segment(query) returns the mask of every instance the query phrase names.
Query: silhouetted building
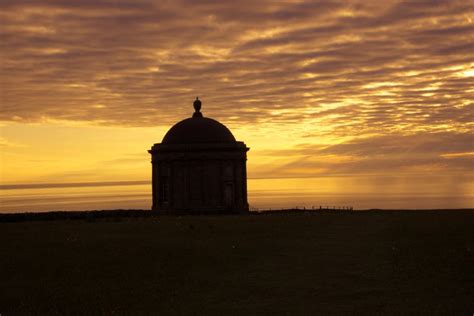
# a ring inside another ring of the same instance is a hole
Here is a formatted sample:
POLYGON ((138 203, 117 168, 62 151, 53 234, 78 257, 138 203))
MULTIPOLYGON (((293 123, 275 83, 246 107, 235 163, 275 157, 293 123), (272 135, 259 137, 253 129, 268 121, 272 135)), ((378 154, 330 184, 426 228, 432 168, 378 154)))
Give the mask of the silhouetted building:
POLYGON ((152 156, 152 183, 153 201, 152 210, 165 213, 202 213, 207 212, 216 213, 236 213, 248 211, 246 165, 246 154, 249 149, 244 142, 236 141, 232 133, 227 127, 215 120, 204 117, 200 111, 201 107, 201 102, 197 97, 194 103, 195 112, 193 116, 177 123, 167 132, 161 143, 154 144, 149 152, 152 156))

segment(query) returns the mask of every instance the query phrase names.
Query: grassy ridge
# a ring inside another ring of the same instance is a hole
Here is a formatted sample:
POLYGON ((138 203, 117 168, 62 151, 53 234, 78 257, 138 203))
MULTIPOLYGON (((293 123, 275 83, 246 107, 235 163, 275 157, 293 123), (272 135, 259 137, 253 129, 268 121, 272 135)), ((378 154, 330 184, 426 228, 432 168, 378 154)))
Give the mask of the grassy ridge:
POLYGON ((258 216, 122 217, 70 221, 66 220, 7 223, 0 224, 0 311, 1 315, 24 314, 130 313, 158 311, 162 314, 261 314, 392 313, 435 313, 474 313, 474 213, 466 211, 432 212, 381 212, 354 212, 268 215, 258 216))

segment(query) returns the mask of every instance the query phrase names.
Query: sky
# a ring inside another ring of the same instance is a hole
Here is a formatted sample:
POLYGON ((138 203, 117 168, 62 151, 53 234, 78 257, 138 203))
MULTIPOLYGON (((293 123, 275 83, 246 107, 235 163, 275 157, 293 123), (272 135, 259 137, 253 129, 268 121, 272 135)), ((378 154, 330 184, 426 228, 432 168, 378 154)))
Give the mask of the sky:
MULTIPOLYGON (((119 181, 149 181, 151 176, 150 158, 147 149, 159 142, 174 123, 192 115, 192 102, 197 95, 203 102, 202 114, 218 120, 230 128, 235 136, 249 146, 248 179, 268 180, 264 186, 271 186, 271 179, 301 179, 313 177, 412 177, 431 179, 435 175, 447 184, 460 179, 471 179, 474 174, 474 1, 271 1, 99 1, 95 0, 19 1, 0 0, 0 150, 0 181, 1 185, 119 181)), ((469 180, 466 194, 474 194, 474 184, 469 180)))

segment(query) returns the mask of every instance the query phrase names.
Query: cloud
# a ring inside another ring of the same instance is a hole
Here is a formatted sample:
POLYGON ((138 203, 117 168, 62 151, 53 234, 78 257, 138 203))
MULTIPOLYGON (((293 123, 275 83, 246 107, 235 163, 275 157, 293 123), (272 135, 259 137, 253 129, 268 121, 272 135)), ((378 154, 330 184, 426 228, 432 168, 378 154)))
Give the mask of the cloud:
MULTIPOLYGON (((189 100, 196 94, 203 95, 207 111, 220 118, 236 116, 248 123, 264 120, 269 111, 284 106, 299 114, 301 109, 310 106, 317 108, 322 104, 351 97, 365 100, 369 108, 377 110, 388 101, 394 107, 400 104, 401 121, 412 123, 403 116, 415 105, 424 114, 430 115, 434 112, 430 105, 437 104, 440 97, 455 95, 456 99, 441 107, 462 106, 474 93, 463 88, 472 83, 472 78, 456 78, 457 82, 450 88, 439 92, 433 91, 431 96, 421 95, 422 83, 427 80, 443 84, 454 80, 455 71, 442 72, 443 68, 457 66, 466 68, 473 56, 468 51, 469 44, 473 42, 473 25, 469 18, 474 9, 474 5, 465 2, 413 3, 400 2, 384 6, 367 5, 362 2, 347 4, 340 2, 292 2, 282 3, 246 1, 244 6, 229 1, 211 2, 94 1, 32 1, 27 3, 3 1, 3 31, 2 120, 28 121, 46 118, 98 121, 105 124, 138 125, 169 124, 190 111, 189 100), (387 90, 390 94, 384 96, 381 89, 363 90, 362 86, 380 81, 395 82, 397 86, 387 90), (249 113, 241 110, 242 106, 260 110, 249 113), (409 71, 418 71, 418 76, 405 76, 409 71), (302 96, 311 92, 313 101, 302 96), (304 79, 305 74, 314 75, 311 79, 304 79)), ((393 115, 375 115, 390 124, 393 115)))
MULTIPOLYGON (((468 144, 473 122, 474 77, 469 75, 474 67, 474 3, 467 1, 385 1, 379 3, 330 1, 179 1, 97 1, 36 0, 27 2, 5 1, 0 2, 2 68, 0 74, 1 100, 0 121, 35 122, 51 119, 89 122, 93 124, 123 126, 169 126, 192 113, 191 101, 198 95, 203 101, 203 114, 221 120, 232 127, 300 125, 305 127, 293 145, 303 142, 314 145, 322 138, 349 142, 320 150, 316 154, 348 155, 360 159, 365 150, 370 157, 377 150, 420 151, 420 156, 406 161, 422 164, 457 164, 463 168, 467 162, 460 157, 448 161, 430 148, 433 135, 443 135, 439 144, 449 146, 459 137, 468 144), (419 145, 431 155, 423 161, 419 145)), ((295 161, 295 167, 320 168, 311 158, 295 161)), ((369 170, 372 164, 360 161, 347 168, 369 170)), ((379 158, 380 168, 392 166, 388 157, 379 158)))
POLYGON ((0 136, 0 148, 11 148, 24 147, 24 145, 22 144, 10 141, 4 137, 0 136))
POLYGON ((255 177, 264 177, 269 174, 292 177, 354 175, 378 174, 383 175, 395 175, 399 174, 422 175, 438 174, 447 176, 472 174, 472 167, 474 163, 474 141, 471 133, 455 134, 444 132, 437 133, 423 133, 411 135, 389 135, 360 138, 338 144, 328 146, 309 144, 301 144, 290 149, 263 151, 259 154, 266 156, 277 158, 277 163, 259 166, 255 173, 255 177))

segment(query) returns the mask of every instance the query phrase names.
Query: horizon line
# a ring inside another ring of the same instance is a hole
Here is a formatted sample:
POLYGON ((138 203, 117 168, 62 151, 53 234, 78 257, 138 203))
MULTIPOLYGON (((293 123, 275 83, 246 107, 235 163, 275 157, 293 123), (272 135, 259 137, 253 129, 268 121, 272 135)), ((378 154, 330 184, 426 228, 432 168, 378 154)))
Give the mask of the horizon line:
MULTIPOLYGON (((150 180, 137 180, 129 181, 125 180, 119 181, 108 181, 86 182, 65 182, 53 183, 49 182, 45 183, 22 183, 0 184, 0 191, 4 190, 27 189, 36 189, 59 188, 82 187, 118 186, 152 184, 151 178, 150 180)), ((387 177, 391 178, 396 177, 405 177, 407 176, 395 175, 367 174, 334 174, 330 175, 318 175, 296 176, 268 177, 248 177, 247 180, 260 180, 283 179, 304 179, 317 178, 340 177, 387 177)), ((415 177, 420 175, 419 174, 413 174, 409 176, 415 177)))
POLYGON ((151 180, 137 180, 135 181, 109 181, 87 182, 78 182, 56 183, 42 183, 20 184, 6 184, 0 185, 0 190, 26 189, 37 189, 56 188, 79 187, 85 187, 108 186, 136 185, 151 184, 151 180))

